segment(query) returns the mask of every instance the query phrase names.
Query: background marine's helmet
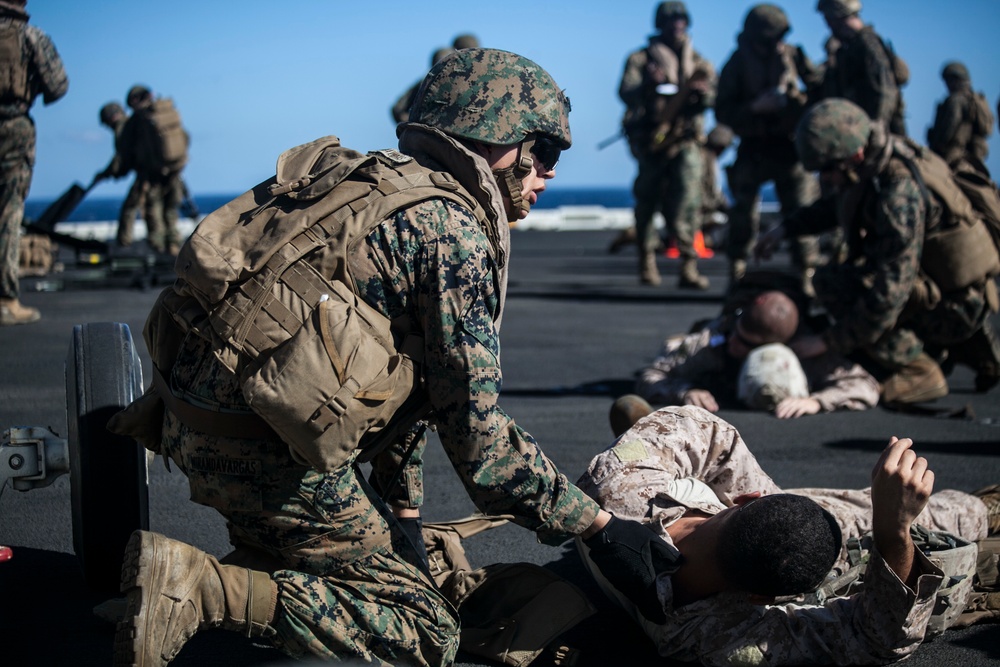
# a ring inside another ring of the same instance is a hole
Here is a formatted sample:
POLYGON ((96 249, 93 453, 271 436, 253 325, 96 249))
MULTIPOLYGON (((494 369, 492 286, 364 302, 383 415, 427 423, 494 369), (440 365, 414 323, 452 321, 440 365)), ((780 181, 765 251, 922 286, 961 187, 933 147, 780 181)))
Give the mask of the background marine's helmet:
POLYGON ((674 19, 679 18, 685 19, 690 27, 691 21, 686 5, 682 2, 674 0, 660 3, 657 8, 654 17, 654 25, 657 30, 663 31, 666 23, 674 19))
POLYGON ((848 159, 866 146, 872 131, 872 123, 867 114, 855 104, 845 99, 832 98, 819 102, 807 111, 797 126, 795 140, 797 150, 800 158, 806 169, 813 171, 825 169, 835 162, 848 159))
POLYGON ((125 112, 122 106, 116 102, 109 102, 100 108, 99 119, 102 124, 110 126, 118 115, 125 115, 125 112))
POLYGON ((748 38, 755 41, 776 41, 782 38, 791 29, 786 13, 779 7, 772 4, 761 4, 753 7, 748 13, 745 19, 743 31, 748 38))
POLYGON ((951 61, 944 66, 941 73, 941 77, 946 81, 950 79, 962 81, 970 81, 970 76, 968 70, 965 65, 957 61, 951 61))
POLYGON ((423 81, 411 105, 409 121, 434 127, 456 137, 502 146, 518 144, 531 135, 545 135, 563 149, 569 148, 572 142, 568 118, 571 104, 550 75, 533 61, 513 53, 494 49, 461 49, 450 55, 433 67, 423 81))
POLYGON ((860 0, 819 0, 817 7, 817 11, 829 17, 841 19, 859 13, 862 8, 860 0))
POLYGON ((717 124, 708 134, 706 138, 706 145, 721 152, 727 148, 732 144, 734 137, 734 132, 729 126, 721 124, 717 124))

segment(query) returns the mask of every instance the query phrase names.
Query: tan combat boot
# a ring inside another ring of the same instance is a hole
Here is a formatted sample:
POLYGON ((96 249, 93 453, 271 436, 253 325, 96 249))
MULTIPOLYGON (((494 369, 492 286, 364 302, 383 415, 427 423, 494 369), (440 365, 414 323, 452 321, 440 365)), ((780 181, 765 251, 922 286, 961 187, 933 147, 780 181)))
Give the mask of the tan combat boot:
POLYGON ((1000 533, 1000 484, 995 484, 982 488, 972 494, 978 498, 987 506, 988 535, 992 536, 1000 533))
POLYGON ((151 532, 135 531, 127 545, 123 564, 121 590, 128 597, 125 618, 118 624, 114 650, 114 665, 150 667, 169 663, 193 635, 200 630, 218 627, 244 633, 248 636, 270 636, 275 632, 269 625, 273 619, 277 600, 277 587, 267 574, 235 566, 221 565, 217 559, 191 546, 151 532))
POLYGON ((940 367, 927 353, 922 352, 918 357, 891 376, 883 383, 882 392, 882 400, 886 403, 915 403, 945 397, 948 393, 948 384, 940 367))
POLYGON ((697 269, 697 263, 696 259, 685 259, 683 262, 678 283, 678 288, 705 290, 709 288, 709 282, 708 278, 700 274, 697 269))
POLYGON ((0 301, 0 326, 7 326, 31 323, 40 320, 41 316, 38 310, 34 308, 22 305, 17 298, 2 298, 0 301))
POLYGON ((654 411, 651 405, 637 394, 627 394, 617 399, 612 405, 609 416, 610 425, 616 438, 633 426, 638 421, 654 411))
POLYGON ((642 251, 640 254, 640 280, 642 284, 655 286, 659 285, 661 281, 656 262, 656 257, 654 251, 642 251))

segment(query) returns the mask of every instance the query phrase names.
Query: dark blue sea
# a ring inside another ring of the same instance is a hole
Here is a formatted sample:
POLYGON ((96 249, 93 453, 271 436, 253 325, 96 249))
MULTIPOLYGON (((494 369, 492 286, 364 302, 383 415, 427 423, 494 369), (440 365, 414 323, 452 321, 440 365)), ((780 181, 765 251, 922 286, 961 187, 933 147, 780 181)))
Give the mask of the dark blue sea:
MULTIPOLYGON (((546 191, 539 200, 535 208, 548 209, 564 206, 601 206, 614 209, 625 208, 632 208, 634 201, 629 187, 611 188, 568 187, 564 188, 556 187, 546 191)), ((108 221, 117 219, 122 197, 87 197, 81 202, 67 219, 67 221, 108 221)), ((231 194, 203 194, 194 196, 195 203, 202 214, 207 214, 223 205, 241 193, 231 194)), ((25 216, 29 219, 36 219, 55 200, 51 199, 28 199, 25 208, 25 216)), ((762 193, 764 201, 774 201, 773 190, 767 185, 762 193)))

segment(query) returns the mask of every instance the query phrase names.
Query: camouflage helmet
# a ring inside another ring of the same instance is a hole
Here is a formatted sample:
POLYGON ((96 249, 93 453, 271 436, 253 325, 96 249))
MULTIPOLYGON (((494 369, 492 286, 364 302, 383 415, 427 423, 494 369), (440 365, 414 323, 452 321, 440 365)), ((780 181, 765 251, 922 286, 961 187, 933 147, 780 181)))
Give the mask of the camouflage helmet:
POLYGON ((762 41, 772 41, 780 39, 791 29, 786 13, 779 7, 772 4, 760 4, 753 7, 748 13, 745 19, 743 31, 750 39, 762 41))
POLYGON ((654 25, 656 29, 662 31, 667 22, 679 17, 687 21, 689 27, 691 24, 691 19, 685 4, 681 1, 674 0, 659 3, 654 16, 654 25))
POLYGON ((721 124, 717 124, 708 134, 706 138, 706 145, 720 151, 724 150, 730 146, 734 137, 734 132, 729 126, 721 124))
POLYGON ((860 0, 819 0, 817 6, 817 11, 829 17, 838 18, 845 18, 852 15, 857 14, 861 11, 862 7, 860 0))
POLYGON ((808 110, 797 126, 795 140, 798 155, 806 169, 815 171, 827 168, 831 163, 848 159, 866 146, 872 130, 871 121, 866 113, 854 103, 845 99, 831 98, 818 103, 808 110))
POLYGON ((970 76, 968 70, 965 65, 957 61, 951 61, 944 66, 941 73, 941 77, 946 81, 950 79, 962 81, 970 81, 970 76))
POLYGON ((513 53, 494 49, 463 49, 454 52, 433 67, 422 82, 411 106, 409 121, 435 127, 456 137, 502 146, 516 145, 532 134, 545 135, 563 149, 570 148, 571 138, 568 116, 571 104, 550 75, 533 61, 513 53))
POLYGON ((122 106, 116 102, 110 102, 102 106, 99 113, 99 119, 102 124, 110 126, 116 117, 125 115, 125 112, 122 106))

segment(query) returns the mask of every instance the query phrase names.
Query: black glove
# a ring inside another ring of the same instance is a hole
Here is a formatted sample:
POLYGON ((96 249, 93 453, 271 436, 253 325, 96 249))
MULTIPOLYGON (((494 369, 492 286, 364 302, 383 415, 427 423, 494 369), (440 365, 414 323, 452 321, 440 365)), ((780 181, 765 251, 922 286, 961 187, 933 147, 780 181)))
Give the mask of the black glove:
POLYGON ((589 556, 607 580, 637 606, 644 617, 656 623, 662 623, 667 619, 657 596, 655 581, 659 574, 676 572, 682 561, 681 553, 646 527, 636 522, 612 517, 605 527, 583 542, 590 550, 589 556))

